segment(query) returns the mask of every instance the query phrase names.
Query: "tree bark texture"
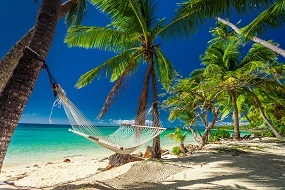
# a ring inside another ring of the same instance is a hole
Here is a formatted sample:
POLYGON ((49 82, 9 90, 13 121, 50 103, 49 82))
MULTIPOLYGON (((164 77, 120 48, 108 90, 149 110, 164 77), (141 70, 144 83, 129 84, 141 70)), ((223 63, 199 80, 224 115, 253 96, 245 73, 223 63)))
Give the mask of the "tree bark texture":
POLYGON ((6 152, 12 136, 17 125, 21 115, 35 84, 40 72, 43 62, 38 60, 40 59, 45 60, 51 46, 54 36, 59 10, 60 10, 61 0, 43 0, 41 7, 38 14, 33 34, 28 45, 29 48, 25 48, 17 66, 7 84, 0 94, 0 172, 2 167, 6 152))
POLYGON ((240 140, 240 136, 239 121, 239 114, 237 104, 236 93, 232 90, 229 91, 231 98, 232 104, 234 109, 233 114, 234 130, 233 139, 240 140))
MULTIPOLYGON (((153 118, 154 126, 156 127, 160 127, 159 122, 158 102, 157 93, 157 86, 156 82, 155 69, 153 61, 151 64, 152 80, 152 84, 153 102, 153 118)), ((153 139, 152 151, 152 155, 151 153, 152 158, 161 158, 160 138, 160 134, 153 139)))
MULTIPOLYGON (((20 59, 23 54, 23 50, 26 45, 27 47, 28 42, 29 42, 34 31, 34 27, 33 27, 18 41, 2 59, 0 62, 0 93, 3 90, 7 82, 11 76, 20 59)), ((59 14, 58 19, 59 20, 70 11, 70 9, 80 0, 70 0, 61 5, 61 10, 59 14)))
POLYGON ((263 109, 262 104, 257 96, 250 87, 249 90, 253 97, 258 107, 258 109, 262 117, 265 122, 273 132, 277 138, 282 139, 280 138, 284 138, 283 137, 277 130, 269 120, 265 114, 263 109))

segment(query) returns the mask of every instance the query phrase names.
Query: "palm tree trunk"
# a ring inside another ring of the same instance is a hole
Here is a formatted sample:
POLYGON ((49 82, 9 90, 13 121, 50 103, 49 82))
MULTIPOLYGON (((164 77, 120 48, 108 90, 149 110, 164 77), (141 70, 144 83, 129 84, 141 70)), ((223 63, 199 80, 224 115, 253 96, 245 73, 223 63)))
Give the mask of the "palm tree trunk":
POLYGON ((269 120, 265 114, 263 110, 262 104, 257 96, 253 91, 252 89, 248 87, 249 91, 252 95, 258 107, 260 113, 263 119, 273 132, 277 138, 282 139, 280 138, 284 138, 283 137, 277 130, 269 120))
MULTIPOLYGON (((276 53, 284 57, 285 57, 285 50, 284 50, 273 44, 261 39, 257 37, 254 36, 250 39, 253 41, 260 44, 269 49, 270 49, 276 53)), ((230 22, 223 19, 219 17, 217 17, 217 20, 230 27, 238 34, 242 35, 240 29, 230 22)))
MULTIPOLYGON (((19 62, 20 59, 23 54, 23 50, 24 48, 29 42, 34 31, 34 27, 28 31, 10 50, 2 59, 0 62, 0 93, 3 90, 13 71, 19 62)), ((59 20, 66 14, 70 11, 70 9, 80 0, 70 0, 61 5, 61 10, 59 14, 58 19, 59 20)))
POLYGON ((39 59, 45 60, 51 46, 56 28, 57 19, 61 4, 61 0, 43 0, 41 7, 38 14, 36 23, 34 28, 34 32, 28 45, 25 49, 22 56, 19 61, 19 62, 7 84, 0 95, 0 172, 2 167, 6 152, 12 136, 22 113, 38 77, 43 64, 39 59))
POLYGON ((239 119, 238 110, 236 97, 236 93, 232 90, 230 90, 229 93, 231 97, 232 104, 234 109, 233 115, 234 129, 233 139, 240 140, 240 136, 239 123, 239 119))
POLYGON ((141 125, 145 125, 146 115, 146 110, 148 98, 149 83, 151 76, 151 67, 149 67, 147 71, 146 76, 144 80, 144 84, 143 89, 140 96, 139 100, 138 109, 137 111, 135 124, 141 125))
MULTIPOLYGON (((156 79, 155 72, 154 64, 152 63, 151 62, 152 80, 152 84, 153 102, 153 119, 154 125, 155 127, 159 127, 159 117, 158 106, 157 89, 156 79)), ((159 135, 153 139, 152 152, 151 156, 153 157, 151 158, 161 158, 160 138, 160 135, 159 135)))

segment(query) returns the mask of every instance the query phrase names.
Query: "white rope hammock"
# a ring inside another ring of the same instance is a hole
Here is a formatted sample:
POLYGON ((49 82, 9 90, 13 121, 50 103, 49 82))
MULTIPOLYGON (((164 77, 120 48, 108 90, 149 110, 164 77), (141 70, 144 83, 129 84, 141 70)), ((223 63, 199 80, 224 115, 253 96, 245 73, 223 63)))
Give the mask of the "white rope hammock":
MULTIPOLYGON (((117 153, 124 154, 128 154, 134 151, 142 145, 149 141, 163 132, 167 129, 162 127, 160 122, 154 126, 152 121, 146 119, 144 125, 128 124, 121 124, 119 128, 115 132, 111 134, 106 136, 89 120, 84 115, 66 96, 65 92, 58 84, 55 90, 56 90, 58 98, 55 103, 61 105, 63 105, 65 112, 72 127, 73 128, 69 130, 72 132, 96 143, 108 149, 117 153)), ((144 114, 143 117, 153 115, 155 112, 151 109, 148 113, 144 114)))

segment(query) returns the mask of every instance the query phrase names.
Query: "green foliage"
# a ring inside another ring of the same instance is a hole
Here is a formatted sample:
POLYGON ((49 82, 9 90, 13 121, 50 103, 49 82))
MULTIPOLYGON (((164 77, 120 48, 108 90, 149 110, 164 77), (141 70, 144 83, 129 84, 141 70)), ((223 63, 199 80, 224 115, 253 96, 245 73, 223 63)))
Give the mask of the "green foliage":
POLYGON ((72 27, 77 26, 81 23, 83 19, 86 15, 87 9, 87 0, 80 0, 79 2, 75 4, 68 13, 66 17, 65 22, 66 23, 68 27, 72 27))
POLYGON ((179 146, 174 146, 176 147, 173 147, 171 151, 173 154, 178 156, 181 152, 181 151, 179 146))
POLYGON ((187 132, 186 132, 183 134, 181 134, 181 129, 177 127, 178 128, 176 128, 174 133, 170 133, 165 136, 167 137, 174 140, 179 143, 184 143, 185 140, 187 135, 187 132))
MULTIPOLYGON (((256 134, 256 135, 264 137, 276 137, 274 133, 270 130, 264 130, 266 131, 262 131, 256 134)), ((285 127, 282 125, 278 125, 276 126, 275 124, 275 127, 277 130, 281 135, 285 136, 285 127)))
POLYGON ((218 131, 213 132, 212 131, 209 139, 209 141, 214 142, 220 139, 230 138, 228 137, 230 137, 230 133, 228 131, 220 129, 216 130, 218 131))
POLYGON ((274 1, 266 0, 207 0, 186 0, 180 4, 176 18, 176 26, 184 26, 184 28, 180 27, 178 28, 183 29, 190 29, 193 31, 202 24, 205 24, 208 19, 220 16, 222 15, 229 16, 234 9, 238 14, 245 14, 254 10, 255 11, 258 9, 262 8, 264 11, 259 14, 251 23, 242 30, 242 32, 246 38, 256 35, 259 36, 265 33, 268 29, 272 28, 274 29, 283 26, 285 19, 285 14, 284 10, 285 4, 283 0, 274 1))

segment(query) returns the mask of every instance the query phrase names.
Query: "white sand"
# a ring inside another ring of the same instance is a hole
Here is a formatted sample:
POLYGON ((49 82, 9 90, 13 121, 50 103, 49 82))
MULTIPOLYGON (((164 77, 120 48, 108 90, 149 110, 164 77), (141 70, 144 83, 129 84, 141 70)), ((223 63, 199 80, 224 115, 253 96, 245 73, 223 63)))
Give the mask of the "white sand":
POLYGON ((172 155, 166 155, 161 161, 153 161, 149 160, 131 163, 102 172, 97 171, 98 168, 105 168, 108 164, 108 159, 100 162, 97 159, 85 157, 73 157, 69 163, 59 162, 55 162, 52 164, 38 164, 38 167, 31 165, 30 167, 4 168, 3 172, 0 176, 0 189, 51 189, 55 190, 66 189, 154 189, 241 189, 270 189, 277 190, 285 189, 285 142, 249 141, 243 141, 241 142, 226 142, 223 144, 208 145, 205 150, 197 152, 184 158, 177 158, 172 155), (14 183, 16 186, 8 185, 2 182, 7 182, 14 183), (215 149, 223 147, 220 152, 215 149))

